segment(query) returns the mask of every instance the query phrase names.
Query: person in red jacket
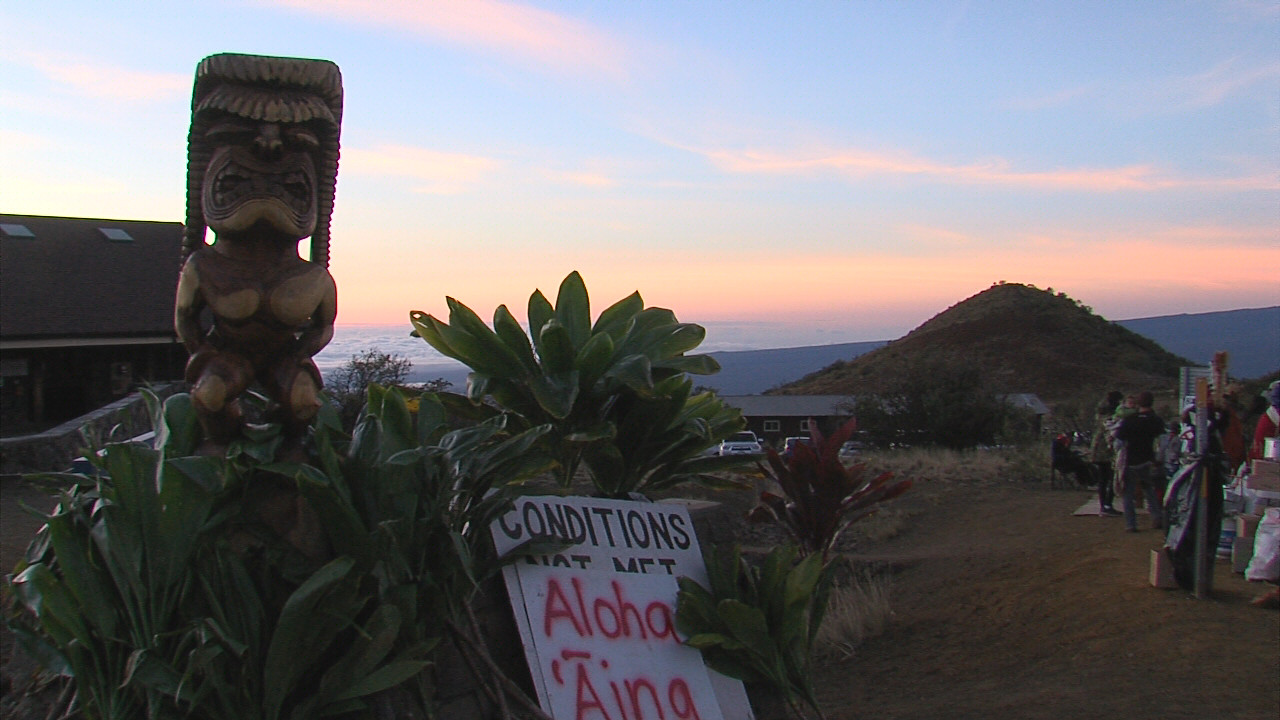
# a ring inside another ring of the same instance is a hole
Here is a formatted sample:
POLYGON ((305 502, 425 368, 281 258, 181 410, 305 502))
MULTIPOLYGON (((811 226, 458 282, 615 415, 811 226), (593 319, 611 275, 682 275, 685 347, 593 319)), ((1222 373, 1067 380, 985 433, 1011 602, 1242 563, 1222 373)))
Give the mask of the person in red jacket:
POLYGON ((1269 406, 1259 419, 1256 426, 1248 456, 1250 460, 1264 458, 1265 440, 1269 438, 1280 438, 1280 381, 1274 381, 1262 395, 1268 402, 1269 406))

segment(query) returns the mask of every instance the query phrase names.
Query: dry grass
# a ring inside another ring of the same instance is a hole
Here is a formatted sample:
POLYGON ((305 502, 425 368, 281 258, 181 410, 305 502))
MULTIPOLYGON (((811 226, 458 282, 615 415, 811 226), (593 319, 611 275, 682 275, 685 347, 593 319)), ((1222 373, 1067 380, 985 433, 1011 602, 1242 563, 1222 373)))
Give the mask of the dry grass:
POLYGON ((957 451, 943 448, 909 448, 867 452, 861 459, 875 473, 890 471, 898 478, 916 481, 928 480, 967 484, 1000 483, 1033 481, 1047 476, 1049 460, 1047 446, 1027 445, 1025 446, 957 451))
POLYGON ((835 585, 831 591, 825 616, 815 639, 815 654, 820 658, 844 660, 853 656, 857 648, 867 639, 880 634, 885 630, 892 615, 890 603, 890 582, 887 576, 863 572, 835 585))

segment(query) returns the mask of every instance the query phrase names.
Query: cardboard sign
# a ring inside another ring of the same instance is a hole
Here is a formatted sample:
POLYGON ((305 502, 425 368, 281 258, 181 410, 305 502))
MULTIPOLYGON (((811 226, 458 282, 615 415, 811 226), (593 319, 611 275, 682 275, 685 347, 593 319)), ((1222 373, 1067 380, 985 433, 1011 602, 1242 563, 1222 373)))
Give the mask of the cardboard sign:
POLYGON ((560 540, 568 546, 551 554, 529 554, 503 571, 541 707, 556 720, 714 720, 754 718, 741 683, 706 668, 699 652, 683 645, 674 623, 678 576, 688 576, 705 585, 706 571, 688 511, 681 505, 574 497, 533 496, 517 499, 514 509, 495 522, 490 531, 501 555, 532 539, 560 540))

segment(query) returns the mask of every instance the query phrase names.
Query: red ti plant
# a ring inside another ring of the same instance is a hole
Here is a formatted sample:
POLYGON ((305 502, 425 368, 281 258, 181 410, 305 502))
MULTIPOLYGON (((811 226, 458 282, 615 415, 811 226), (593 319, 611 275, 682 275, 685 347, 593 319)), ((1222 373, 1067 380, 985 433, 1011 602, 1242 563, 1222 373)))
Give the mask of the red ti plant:
POLYGON ((840 447, 854 434, 857 420, 851 420, 825 438, 810 419, 810 442, 794 446, 785 460, 772 448, 766 448, 769 469, 760 464, 761 471, 779 484, 785 497, 762 491, 759 504, 747 515, 754 522, 780 522, 799 544, 801 555, 820 553, 824 563, 841 532, 851 524, 874 513, 877 504, 896 497, 910 488, 911 480, 892 482, 892 472, 864 481, 865 463, 845 467, 839 456, 840 447))

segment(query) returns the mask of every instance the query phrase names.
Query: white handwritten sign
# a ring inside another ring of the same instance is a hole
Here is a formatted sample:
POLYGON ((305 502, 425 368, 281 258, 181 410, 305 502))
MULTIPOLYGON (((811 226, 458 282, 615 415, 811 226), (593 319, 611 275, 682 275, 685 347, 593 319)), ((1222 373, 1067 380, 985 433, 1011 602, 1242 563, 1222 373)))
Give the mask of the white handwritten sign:
POLYGON ((517 499, 514 509, 495 522, 490 531, 501 555, 532 539, 559 540, 568 546, 553 553, 527 555, 503 571, 541 706, 556 720, 733 720, 753 718, 742 683, 705 668, 698 652, 681 644, 674 623, 678 576, 688 576, 706 584, 706 571, 688 511, 682 505, 573 497, 534 496, 517 499))

